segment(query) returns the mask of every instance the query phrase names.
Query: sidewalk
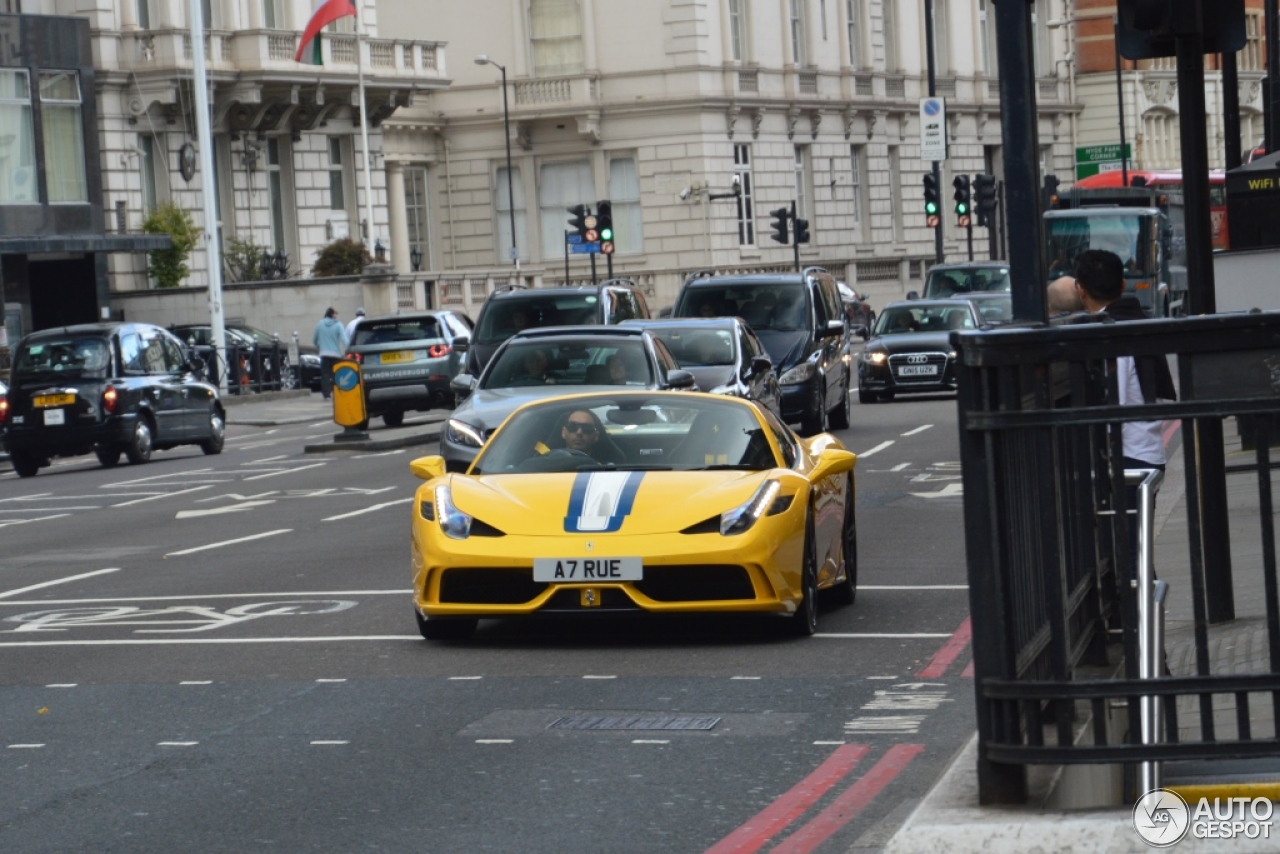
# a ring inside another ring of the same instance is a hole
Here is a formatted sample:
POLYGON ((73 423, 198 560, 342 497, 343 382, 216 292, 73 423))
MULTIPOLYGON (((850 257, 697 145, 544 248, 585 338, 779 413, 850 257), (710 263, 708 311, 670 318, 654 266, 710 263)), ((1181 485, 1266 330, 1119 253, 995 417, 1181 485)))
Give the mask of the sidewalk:
MULTIPOLYGON (((1145 852, 1151 850, 1134 831, 1131 804, 1101 809, 1069 809, 1058 807, 1053 791, 1058 768, 1030 768, 1028 805, 1013 807, 979 807, 976 773, 977 739, 974 735, 884 849, 892 854, 943 851, 1145 852)), ((1233 579, 1237 620, 1209 628, 1211 674, 1269 672, 1256 471, 1227 475, 1233 579)), ((1155 523, 1155 564, 1160 577, 1171 585, 1166 607, 1166 646, 1169 668, 1175 676, 1195 673, 1195 648, 1188 553, 1188 531, 1182 447, 1179 443, 1171 452, 1164 487, 1158 496, 1155 523)), ((1165 764, 1165 785, 1189 796, 1280 795, 1280 761, 1260 769, 1257 763, 1214 762, 1165 764), (1178 773, 1212 780, 1210 785, 1179 785, 1178 773)), ((1251 698, 1249 719, 1253 738, 1271 738, 1275 732, 1273 705, 1259 694, 1251 698)), ((1214 696, 1214 718, 1218 739, 1231 740, 1237 737, 1236 710, 1231 696, 1214 696)), ((1192 741, 1200 738, 1198 701, 1186 698, 1178 703, 1179 734, 1192 741)), ((1254 451, 1243 451, 1232 418, 1224 425, 1227 465, 1252 462, 1254 451)), ((1236 839, 1227 843, 1231 852, 1277 851, 1276 839, 1236 839)), ((1178 852, 1222 852, 1223 840, 1194 839, 1189 835, 1177 845, 1178 852)))
MULTIPOLYGON (((230 395, 223 398, 228 425, 268 427, 327 422, 336 438, 345 429, 333 422, 332 402, 319 394, 306 391, 291 391, 249 395, 230 395)), ((372 420, 363 439, 339 441, 335 438, 304 445, 306 453, 391 450, 424 445, 438 441, 444 420, 451 414, 447 409, 407 413, 403 425, 395 428, 384 427, 378 417, 372 420)))

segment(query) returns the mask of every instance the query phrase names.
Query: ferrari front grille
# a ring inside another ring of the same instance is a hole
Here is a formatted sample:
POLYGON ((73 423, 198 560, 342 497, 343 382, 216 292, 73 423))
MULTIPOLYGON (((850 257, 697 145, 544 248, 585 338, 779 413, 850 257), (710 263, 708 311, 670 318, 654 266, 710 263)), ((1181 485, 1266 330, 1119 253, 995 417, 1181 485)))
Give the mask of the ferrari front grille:
POLYGON ((740 600, 750 600, 756 597, 748 571, 743 566, 733 565, 695 564, 682 565, 644 566, 644 579, 633 583, 638 590, 655 601, 669 602, 740 600))
POLYGON ((532 581, 532 569, 508 568, 455 568, 445 570, 440 584, 440 603, 445 604, 471 604, 504 605, 523 604, 535 598, 547 588, 545 583, 532 581))

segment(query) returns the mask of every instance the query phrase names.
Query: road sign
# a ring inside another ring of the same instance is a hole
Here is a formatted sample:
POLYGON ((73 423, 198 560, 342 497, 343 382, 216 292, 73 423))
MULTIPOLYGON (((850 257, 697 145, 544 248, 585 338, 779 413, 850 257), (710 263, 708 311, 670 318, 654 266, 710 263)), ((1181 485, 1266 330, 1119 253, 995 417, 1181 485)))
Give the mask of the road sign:
POLYGON ((1132 163, 1131 147, 1126 143, 1122 150, 1120 144, 1113 144, 1083 147, 1077 147, 1076 152, 1076 179, 1078 180, 1104 172, 1119 170, 1121 166, 1122 157, 1132 163))
POLYGON ((939 224, 939 216, 935 214, 926 216, 926 223, 927 227, 932 228, 937 228, 939 224))
POLYGON ((566 242, 570 244, 575 245, 583 243, 583 238, 581 235, 569 233, 571 234, 566 234, 566 242))
POLYGON ((947 160, 946 119, 945 101, 941 98, 928 97, 920 99, 920 133, 921 159, 926 162, 947 160))
POLYGON ((599 254, 601 251, 601 244, 597 242, 573 244, 569 247, 572 254, 599 254))
POLYGON ((965 214, 958 217, 958 227, 962 228, 966 228, 970 227, 971 223, 970 215, 965 214))

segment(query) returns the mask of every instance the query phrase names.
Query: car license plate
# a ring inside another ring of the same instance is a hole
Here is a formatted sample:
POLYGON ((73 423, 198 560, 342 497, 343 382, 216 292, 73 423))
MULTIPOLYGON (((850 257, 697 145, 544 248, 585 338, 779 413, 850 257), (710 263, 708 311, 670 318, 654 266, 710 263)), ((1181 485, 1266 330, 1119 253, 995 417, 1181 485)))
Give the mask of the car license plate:
POLYGON ((608 557, 604 558, 535 558, 533 568, 534 582, 600 582, 637 581, 643 579, 643 563, 640 557, 608 557))
POLYGON ((75 394, 57 394, 55 395, 38 395, 33 398, 33 405, 38 408, 57 407, 69 405, 75 402, 75 394))
POLYGON ((44 412, 44 423, 46 426, 55 425, 65 425, 65 410, 59 409, 51 409, 44 412))
POLYGON ((382 353, 380 357, 380 364, 393 364, 413 361, 415 358, 415 351, 393 351, 382 353))
POLYGON ((938 366, 934 365, 905 365, 898 369, 899 376, 930 376, 937 375, 938 371, 938 366))

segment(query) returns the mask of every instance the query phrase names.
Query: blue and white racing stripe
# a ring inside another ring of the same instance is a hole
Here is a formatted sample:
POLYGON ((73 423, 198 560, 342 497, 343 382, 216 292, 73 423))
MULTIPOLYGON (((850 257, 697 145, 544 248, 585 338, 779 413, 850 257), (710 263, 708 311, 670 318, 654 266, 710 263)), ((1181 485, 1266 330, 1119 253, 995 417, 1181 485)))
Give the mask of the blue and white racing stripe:
POLYGON ((584 472, 577 475, 572 488, 568 510, 564 524, 564 531, 572 533, 611 533, 619 530, 625 518, 629 515, 644 472, 584 472))

